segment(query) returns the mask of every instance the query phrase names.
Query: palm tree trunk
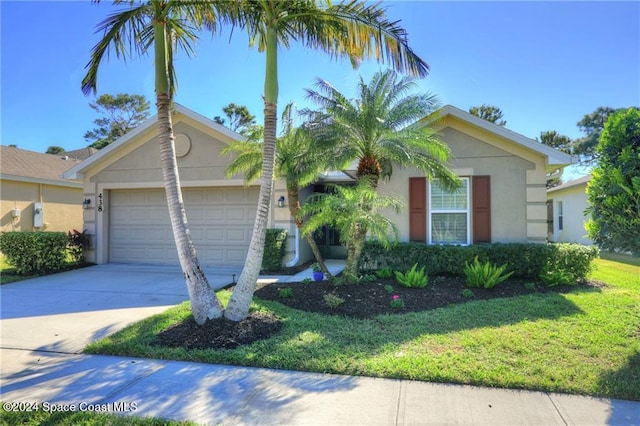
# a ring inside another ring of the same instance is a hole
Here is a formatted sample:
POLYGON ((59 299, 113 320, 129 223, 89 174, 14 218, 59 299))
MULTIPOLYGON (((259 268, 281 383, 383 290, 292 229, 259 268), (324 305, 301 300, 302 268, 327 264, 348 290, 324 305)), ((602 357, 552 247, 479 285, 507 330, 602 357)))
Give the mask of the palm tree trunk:
POLYGON ((345 277, 358 277, 358 264, 363 250, 367 232, 365 228, 358 224, 352 235, 354 235, 347 244, 347 260, 345 268, 345 277))
POLYGON ((306 234, 302 233, 304 222, 299 216, 299 212, 301 208, 299 200, 299 193, 298 188, 288 188, 289 208, 290 214, 300 232, 305 238, 308 243, 321 270, 331 282, 335 277, 330 273, 325 264, 322 256, 312 234, 308 233, 306 234))
POLYGON ((278 46, 277 33, 274 27, 268 24, 265 50, 266 62, 264 94, 265 109, 264 114, 264 140, 261 185, 254 228, 243 270, 235 287, 224 314, 226 318, 235 321, 239 321, 247 317, 257 282, 264 252, 264 243, 269 212, 271 207, 275 158, 277 122, 278 79, 277 68, 277 52, 278 46))
POLYGON ((276 104, 265 102, 264 148, 261 183, 257 212, 252 235, 244 267, 224 313, 225 317, 233 321, 240 321, 248 316, 250 306, 257 283, 264 253, 264 244, 269 213, 271 204, 275 158, 275 136, 277 108, 276 104))
POLYGON ((157 107, 158 117, 157 121, 160 147, 161 165, 164 180, 168 208, 179 260, 187 286, 194 318, 198 325, 204 324, 207 319, 219 318, 222 314, 222 308, 216 295, 210 286, 200 266, 190 234, 182 195, 175 151, 174 137, 171 114, 171 91, 168 74, 168 60, 166 27, 160 21, 154 24, 155 38, 155 51, 157 107))

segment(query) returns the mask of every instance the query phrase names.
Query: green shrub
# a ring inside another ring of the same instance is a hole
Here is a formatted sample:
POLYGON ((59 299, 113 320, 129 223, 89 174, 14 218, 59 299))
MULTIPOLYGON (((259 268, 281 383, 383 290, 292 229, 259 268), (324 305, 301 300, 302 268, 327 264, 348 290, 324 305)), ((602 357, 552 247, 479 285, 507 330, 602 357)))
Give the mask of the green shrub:
POLYGON ((63 270, 67 266, 66 259, 69 240, 67 234, 60 232, 9 232, 0 234, 0 250, 6 257, 7 263, 14 268, 16 274, 23 275, 43 274, 63 270))
POLYGON ((290 298, 293 296, 293 292, 291 288, 285 288, 280 288, 278 291, 278 296, 281 298, 290 298))
POLYGON ((464 267, 468 287, 489 289, 509 278, 514 272, 503 274, 506 268, 506 265, 498 266, 494 265, 489 262, 480 263, 476 256, 473 263, 466 263, 464 267))
POLYGON ((412 268, 405 273, 402 273, 398 271, 394 272, 396 279, 402 286, 410 288, 423 288, 427 285, 428 277, 425 273, 425 266, 418 270, 417 267, 417 262, 412 268))
POLYGON ((376 271, 375 274, 378 278, 383 279, 387 279, 393 277, 393 271, 390 267, 386 267, 376 271))
POLYGON ((577 282, 573 275, 569 272, 558 269, 554 269, 553 267, 547 267, 542 272, 539 277, 548 287, 552 287, 562 285, 577 285, 577 282))
POLYGON ((262 270, 265 272, 281 271, 283 261, 286 251, 287 231, 282 229, 267 229, 266 232, 263 258, 262 263, 262 270))
POLYGON ((463 289, 461 293, 463 297, 468 298, 473 298, 474 296, 474 292, 469 289, 463 289))
POLYGON ((323 296, 324 301, 330 308, 334 309, 343 304, 344 304, 345 300, 339 296, 334 293, 328 293, 323 296))
POLYGON ((394 293, 395 290, 394 290, 393 286, 387 284, 387 285, 384 286, 384 290, 388 293, 394 293))
POLYGON ((398 243, 386 248, 378 241, 367 241, 363 250, 360 268, 378 269, 384 267, 402 271, 408 269, 415 264, 424 268, 427 275, 464 275, 464 264, 474 261, 476 255, 481 262, 488 262, 498 265, 506 265, 506 270, 513 271, 513 276, 532 279, 537 279, 548 263, 558 265, 563 270, 568 270, 579 280, 585 280, 591 269, 591 261, 598 256, 598 249, 577 244, 549 244, 501 243, 464 246, 444 245, 428 245, 421 243, 398 243))

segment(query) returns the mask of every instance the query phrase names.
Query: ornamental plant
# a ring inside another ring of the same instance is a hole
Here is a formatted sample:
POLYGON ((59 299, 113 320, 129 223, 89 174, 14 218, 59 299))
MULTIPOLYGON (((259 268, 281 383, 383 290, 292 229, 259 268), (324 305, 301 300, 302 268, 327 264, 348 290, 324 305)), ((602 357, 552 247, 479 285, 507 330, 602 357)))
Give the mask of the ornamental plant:
POLYGON ((339 296, 334 293, 328 293, 323 296, 324 301, 326 305, 333 309, 334 309, 343 304, 344 304, 345 300, 339 296))
POLYGON ((393 276, 393 272, 392 268, 389 267, 385 267, 375 272, 376 276, 381 279, 385 279, 392 278, 393 276))
POLYGON ((392 296, 392 301, 391 299, 390 306, 393 308, 403 308, 404 306, 404 302, 401 296, 400 296, 396 294, 392 296))
POLYGON ((417 267, 417 262, 412 268, 405 273, 402 273, 398 271, 394 272, 396 279, 402 286, 410 288, 424 288, 427 284, 428 278, 425 272, 425 267, 418 270, 417 267))
POLYGON ((480 263, 476 255, 473 264, 465 263, 464 270, 466 277, 468 286, 474 288, 482 288, 489 289, 509 278, 514 273, 511 272, 504 274, 503 273, 506 268, 506 264, 501 266, 496 266, 488 262, 480 263))

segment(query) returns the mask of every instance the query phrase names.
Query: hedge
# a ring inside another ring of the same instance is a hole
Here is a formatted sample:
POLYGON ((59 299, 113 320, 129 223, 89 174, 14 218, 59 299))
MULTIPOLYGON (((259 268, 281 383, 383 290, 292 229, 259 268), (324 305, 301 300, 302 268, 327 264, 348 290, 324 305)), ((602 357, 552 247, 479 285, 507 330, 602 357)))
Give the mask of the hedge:
POLYGON ((262 261, 262 271, 267 272, 273 272, 281 270, 284 257, 286 253, 286 243, 288 234, 286 230, 282 229, 267 229, 265 239, 263 260, 262 261))
POLYGON ((463 275, 465 262, 471 263, 476 256, 482 262, 487 261, 497 265, 507 264, 506 272, 513 272, 514 276, 526 278, 537 279, 546 266, 571 273, 576 280, 584 280, 591 270, 591 261, 597 257, 599 252, 597 248, 575 244, 551 244, 499 243, 464 246, 444 245, 428 245, 421 243, 397 243, 386 250, 378 241, 368 241, 365 245, 359 267, 364 270, 370 270, 386 267, 399 271, 405 271, 417 263, 419 267, 425 267, 428 275, 463 275))
POLYGON ((67 247, 69 240, 67 234, 62 232, 8 232, 0 234, 0 251, 5 255, 7 263, 15 269, 15 273, 21 275, 42 274, 59 271, 66 268, 67 247))

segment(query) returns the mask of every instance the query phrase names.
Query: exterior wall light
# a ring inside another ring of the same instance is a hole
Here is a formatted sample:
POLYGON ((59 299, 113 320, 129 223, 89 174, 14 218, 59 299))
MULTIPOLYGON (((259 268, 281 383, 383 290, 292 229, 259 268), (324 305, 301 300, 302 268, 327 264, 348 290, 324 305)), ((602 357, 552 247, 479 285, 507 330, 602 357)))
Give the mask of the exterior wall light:
POLYGON ((278 202, 278 207, 283 208, 285 204, 285 198, 284 196, 280 196, 278 199, 277 204, 278 202))
POLYGON ((82 204, 84 210, 85 208, 85 210, 89 208, 91 203, 91 200, 87 198, 86 200, 85 198, 82 204))

